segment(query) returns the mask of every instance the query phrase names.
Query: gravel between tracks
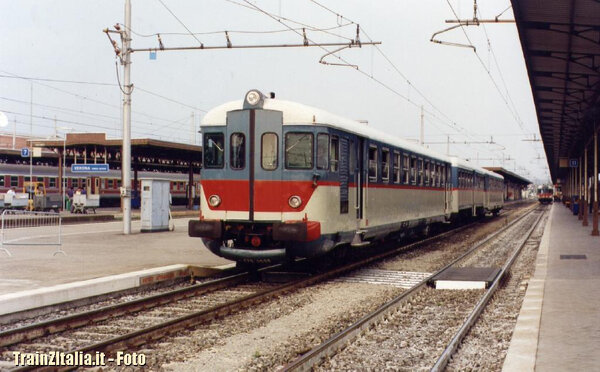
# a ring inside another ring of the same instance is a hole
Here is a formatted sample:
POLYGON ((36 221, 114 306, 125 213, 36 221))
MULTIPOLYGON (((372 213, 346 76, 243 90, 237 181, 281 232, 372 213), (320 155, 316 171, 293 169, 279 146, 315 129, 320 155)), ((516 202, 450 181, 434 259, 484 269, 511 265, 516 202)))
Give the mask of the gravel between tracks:
POLYGON ((166 370, 183 371, 209 370, 214 371, 253 370, 273 370, 284 362, 317 345, 335 333, 350 325, 362 315, 374 310, 379 302, 388 300, 402 291, 401 289, 363 284, 335 283, 327 283, 305 289, 267 304, 257 306, 253 311, 237 314, 197 329, 185 336, 186 343, 176 342, 177 338, 161 343, 158 353, 153 352, 150 368, 154 369, 162 361, 186 361, 162 365, 166 370), (166 348, 164 343, 168 343, 169 352, 165 354, 166 348))
MULTIPOLYGON (((500 371, 507 353, 512 335, 525 294, 528 281, 533 275, 539 244, 527 244, 511 269, 511 275, 509 279, 496 293, 477 322, 465 338, 460 347, 453 356, 447 368, 448 371, 464 371, 475 370, 500 371)), ((543 232, 548 216, 545 216, 532 235, 533 240, 539 240, 543 232)))
MULTIPOLYGON (((138 350, 147 356, 147 370, 271 370, 276 369, 345 328, 401 292, 403 290, 381 285, 338 283, 329 282, 308 288, 256 307, 195 328, 191 331, 184 331, 138 350)), ((455 257, 484 236, 504 225, 506 219, 502 217, 491 222, 468 229, 458 236, 406 254, 378 265, 381 269, 430 272, 438 268, 451 257, 455 257)), ((515 215, 512 211, 505 214, 510 220, 515 215)))
POLYGON ((368 331, 345 349, 318 367, 318 371, 341 370, 380 370, 384 369, 421 371, 430 369, 482 294, 482 290, 466 290, 462 291, 440 290, 427 288, 408 299, 400 309, 374 329, 368 331))
MULTIPOLYGON (((156 347, 149 359, 149 367, 153 369, 162 367, 171 370, 192 370, 205 369, 228 370, 273 370, 291 361, 378 307, 402 291, 384 286, 342 283, 327 283, 302 290, 294 295, 281 297, 275 304, 259 305, 254 312, 244 312, 200 328, 188 335, 173 339, 156 347), (169 353, 164 352, 165 347, 170 349, 169 353), (161 364, 171 361, 176 363, 161 364)), ((412 271, 433 271, 452 257, 456 257, 472 244, 491 232, 496 230, 515 217, 518 211, 512 211, 494 221, 467 229, 460 237, 453 237, 380 264, 378 268, 412 271)))

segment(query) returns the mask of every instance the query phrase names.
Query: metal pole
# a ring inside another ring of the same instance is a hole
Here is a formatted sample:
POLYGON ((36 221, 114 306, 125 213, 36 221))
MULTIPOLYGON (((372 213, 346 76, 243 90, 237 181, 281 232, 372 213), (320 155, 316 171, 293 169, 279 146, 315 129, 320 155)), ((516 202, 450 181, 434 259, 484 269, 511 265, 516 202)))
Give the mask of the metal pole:
POLYGON ((584 207, 583 214, 583 226, 588 226, 588 205, 589 201, 588 182, 588 175, 587 170, 588 166, 587 161, 587 144, 584 150, 584 192, 583 209, 584 207))
POLYGON ((193 111, 191 113, 191 125, 190 140, 192 145, 195 145, 195 115, 193 111))
POLYGON ((67 136, 66 132, 64 135, 63 144, 63 156, 62 171, 61 176, 62 192, 63 208, 63 212, 65 209, 65 195, 66 179, 65 175, 66 155, 66 134, 67 136))
MULTIPOLYGON (((31 83, 30 88, 30 144, 32 144, 33 134, 33 124, 32 120, 33 114, 32 116, 33 104, 33 86, 31 83)), ((29 185, 30 189, 33 181, 32 178, 32 159, 33 147, 29 145, 30 163, 29 182, 29 185)), ((29 192, 29 199, 33 199, 31 192, 29 192)))
POLYGON ((599 236, 598 225, 598 149, 597 132, 595 124, 594 126, 594 157, 593 184, 594 188, 593 199, 594 200, 593 205, 593 216, 592 231, 591 235, 595 236, 599 236))
POLYGON ((123 89, 124 93, 123 104, 123 133, 122 156, 122 186, 125 190, 122 194, 123 216, 123 233, 126 235, 131 233, 131 129, 130 125, 131 121, 131 96, 132 88, 130 80, 131 54, 130 48, 131 12, 131 0, 125 0, 125 26, 122 32, 122 43, 124 74, 124 84, 123 89))
POLYGON ((447 146, 446 155, 449 156, 450 140, 449 136, 447 136, 447 146))

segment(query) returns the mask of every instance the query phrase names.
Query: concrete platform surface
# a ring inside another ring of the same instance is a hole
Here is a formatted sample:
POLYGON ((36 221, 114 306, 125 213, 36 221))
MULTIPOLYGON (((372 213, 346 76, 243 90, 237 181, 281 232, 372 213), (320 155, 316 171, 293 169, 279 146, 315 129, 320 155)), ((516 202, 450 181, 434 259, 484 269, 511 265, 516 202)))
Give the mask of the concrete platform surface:
MULTIPOLYGON (((0 251, 0 295, 68 283, 177 264, 205 267, 225 265, 231 262, 214 255, 202 245, 200 239, 187 237, 188 218, 174 219, 175 231, 148 233, 140 233, 140 221, 132 222, 132 235, 123 235, 122 222, 102 222, 62 226, 62 248, 67 255, 58 254, 53 255, 57 247, 49 246, 9 246, 12 258, 0 251)), ((37 228, 23 229, 24 238, 33 241, 41 241, 52 238, 50 228, 37 228)))
POLYGON ((503 371, 600 371, 600 237, 590 235, 592 226, 583 227, 580 220, 561 204, 556 203, 552 206, 550 218, 544 232, 537 258, 535 275, 530 281, 504 365, 503 371), (584 256, 585 260, 576 258, 584 256))

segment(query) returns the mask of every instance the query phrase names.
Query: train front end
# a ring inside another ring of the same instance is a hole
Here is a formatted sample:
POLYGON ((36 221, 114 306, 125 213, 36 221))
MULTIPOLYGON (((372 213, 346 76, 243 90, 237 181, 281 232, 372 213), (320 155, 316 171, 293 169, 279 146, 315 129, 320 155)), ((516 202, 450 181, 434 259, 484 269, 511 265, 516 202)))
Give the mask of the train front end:
POLYGON ((203 142, 203 165, 201 183, 201 197, 200 219, 189 221, 189 236, 201 238, 206 247, 215 254, 238 262, 257 263, 282 262, 297 256, 306 257, 319 255, 332 248, 333 242, 322 234, 318 208, 319 200, 315 201, 317 184, 312 171, 302 168, 301 164, 313 162, 312 157, 313 136, 306 130, 307 126, 283 125, 284 112, 271 102, 276 100, 265 97, 260 91, 252 90, 247 93, 243 102, 232 102, 218 107, 206 114, 201 127, 203 142))

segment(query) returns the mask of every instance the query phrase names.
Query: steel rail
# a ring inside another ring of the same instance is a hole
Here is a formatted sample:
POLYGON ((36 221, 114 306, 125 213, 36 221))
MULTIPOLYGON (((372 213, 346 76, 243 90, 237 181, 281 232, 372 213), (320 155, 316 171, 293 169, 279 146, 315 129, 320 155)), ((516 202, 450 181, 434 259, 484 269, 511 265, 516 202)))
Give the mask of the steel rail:
MULTIPOLYGON (((243 309, 296 290, 314 284, 359 268, 425 244, 439 240, 473 226, 477 222, 474 222, 428 238, 402 246, 356 262, 339 267, 327 272, 259 292, 207 309, 190 314, 159 324, 99 342, 67 353, 86 353, 99 351, 110 352, 118 349, 138 346, 148 342, 154 341, 170 334, 243 309)), ((28 371, 36 368, 27 366, 11 369, 11 371, 28 371)), ((59 370, 72 370, 78 367, 66 367, 59 370)), ((226 280, 230 278, 224 278, 216 281, 226 280)), ((72 328, 66 328, 56 331, 66 330, 72 328)), ((82 323, 78 326, 87 325, 82 323)), ((249 275, 246 273, 238 275, 249 275)))
POLYGON ((99 308, 70 315, 0 332, 0 347, 4 347, 63 331, 77 328, 94 323, 119 316, 133 313, 187 298, 200 295, 253 280, 253 273, 246 272, 178 289, 134 300, 99 308))
POLYGON ((499 284, 510 269, 517 258, 544 216, 546 211, 543 211, 521 241, 509 259, 502 268, 500 272, 486 292, 478 302, 473 310, 442 353, 431 370, 433 372, 439 372, 444 370, 452 356, 470 329, 477 321, 499 286, 499 284))
MULTIPOLYGON (((227 287, 251 281, 254 274, 242 273, 189 287, 179 289, 122 303, 70 315, 0 332, 0 347, 10 346, 22 342, 64 331, 74 329, 97 322, 151 308, 189 297, 200 295, 227 287)), ((260 269, 259 272, 279 267, 281 265, 276 265, 260 269)), ((447 235, 439 235, 431 238, 440 238, 447 235)), ((444 234, 453 233, 453 230, 444 234)), ((410 245, 414 246, 420 242, 410 245)), ((466 228, 466 226, 458 229, 466 228)))
POLYGON ((297 290, 349 272, 378 261, 429 242, 441 239, 467 228, 469 224, 435 236, 416 242, 355 262, 335 268, 327 272, 262 291, 242 297, 214 307, 197 312, 121 336, 94 344, 71 352, 80 352, 103 351, 108 352, 122 347, 139 346, 149 341, 153 341, 169 334, 235 312, 297 290))
POLYGON ((308 352, 285 366, 282 371, 306 371, 311 370, 320 363, 322 359, 332 356, 339 350, 343 348, 364 331, 374 326, 388 314, 398 308, 404 301, 427 285, 427 282, 440 273, 471 254, 479 248, 523 219, 539 207, 537 205, 499 230, 478 242, 468 250, 457 258, 410 289, 404 292, 380 307, 373 312, 365 316, 344 330, 336 334, 308 352))

